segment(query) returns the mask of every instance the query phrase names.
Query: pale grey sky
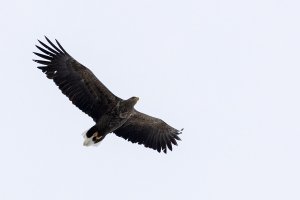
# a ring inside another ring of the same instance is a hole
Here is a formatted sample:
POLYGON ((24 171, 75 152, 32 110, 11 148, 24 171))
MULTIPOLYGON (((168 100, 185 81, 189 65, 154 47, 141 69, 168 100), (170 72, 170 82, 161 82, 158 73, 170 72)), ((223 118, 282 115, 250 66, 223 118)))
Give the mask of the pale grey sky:
POLYGON ((80 1, 3 1, 0 8, 1 101, 0 200, 47 200, 126 199, 135 200, 146 199, 233 200, 300 199, 300 144, 300 92, 300 59, 300 2, 295 0, 209 1, 193 0, 177 1, 145 0, 80 1), (47 35, 50 39, 57 39, 74 58, 91 69, 98 78, 117 95, 123 98, 134 96, 141 97, 136 109, 163 119, 176 128, 185 128, 178 147, 166 155, 126 141, 112 134, 105 138, 101 145, 95 148, 84 148, 81 133, 93 125, 93 121, 69 102, 52 82, 45 77, 32 61, 37 39, 44 40, 43 35, 47 35))

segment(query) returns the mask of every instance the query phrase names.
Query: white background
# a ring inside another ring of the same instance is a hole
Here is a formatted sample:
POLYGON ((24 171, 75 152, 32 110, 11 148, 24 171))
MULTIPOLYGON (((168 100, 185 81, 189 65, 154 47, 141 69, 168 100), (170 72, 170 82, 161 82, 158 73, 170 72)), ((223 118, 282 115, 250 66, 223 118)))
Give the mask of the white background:
POLYGON ((300 160, 299 156, 300 126, 299 86, 300 64, 300 2, 290 0, 254 0, 250 1, 218 0, 207 1, 197 0, 172 1, 156 0, 66 1, 2 1, 0 9, 0 50, 1 60, 0 73, 1 109, 0 176, 0 200, 113 199, 182 199, 233 200, 300 199, 300 160), (98 148, 84 148, 81 133, 93 125, 93 121, 69 102, 52 82, 45 77, 32 61, 37 39, 44 40, 43 35, 47 35, 52 40, 56 38, 73 57, 91 69, 98 78, 115 94, 124 99, 133 96, 141 97, 136 108, 141 111, 163 119, 177 129, 185 128, 178 147, 166 155, 126 141, 112 134, 106 137, 98 148))

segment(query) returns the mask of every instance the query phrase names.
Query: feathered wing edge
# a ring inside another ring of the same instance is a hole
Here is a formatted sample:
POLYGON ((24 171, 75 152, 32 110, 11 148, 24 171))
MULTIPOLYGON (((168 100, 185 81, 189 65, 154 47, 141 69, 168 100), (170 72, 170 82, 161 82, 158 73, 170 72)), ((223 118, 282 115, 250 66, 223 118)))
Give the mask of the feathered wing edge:
POLYGON ((135 111, 133 115, 129 118, 125 124, 118 129, 114 131, 116 135, 134 143, 142 144, 146 147, 151 148, 159 152, 164 151, 162 152, 167 153, 167 149, 172 150, 172 145, 177 145, 177 141, 181 140, 178 135, 182 133, 183 129, 179 130, 172 127, 160 119, 153 117, 137 111, 135 111))
POLYGON ((64 94, 69 98, 69 100, 81 110, 90 116, 96 121, 102 114, 112 106, 117 103, 120 98, 116 96, 105 87, 89 69, 82 65, 70 56, 65 50, 60 43, 56 40, 58 47, 54 44, 45 36, 46 40, 50 44, 49 46, 39 40, 38 40, 41 46, 35 45, 42 53, 33 52, 34 54, 45 60, 33 60, 43 66, 37 67, 40 69, 46 74, 47 78, 52 79, 62 92, 64 94))

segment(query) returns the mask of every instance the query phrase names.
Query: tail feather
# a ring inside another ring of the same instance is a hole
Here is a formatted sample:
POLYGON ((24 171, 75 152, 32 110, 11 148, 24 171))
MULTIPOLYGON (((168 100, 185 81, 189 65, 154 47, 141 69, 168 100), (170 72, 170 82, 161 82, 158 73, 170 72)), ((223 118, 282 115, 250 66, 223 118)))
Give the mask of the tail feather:
POLYGON ((101 136, 98 131, 96 126, 94 126, 89 129, 90 130, 85 131, 82 135, 84 138, 84 140, 83 145, 86 146, 98 146, 102 140, 103 140, 105 136, 101 136))

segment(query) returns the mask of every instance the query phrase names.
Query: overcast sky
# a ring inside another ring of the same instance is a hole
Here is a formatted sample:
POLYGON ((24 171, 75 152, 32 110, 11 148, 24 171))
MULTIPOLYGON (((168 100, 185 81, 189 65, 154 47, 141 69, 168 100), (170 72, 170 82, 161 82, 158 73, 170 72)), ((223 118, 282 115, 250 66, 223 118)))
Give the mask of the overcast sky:
POLYGON ((300 96, 299 92, 300 80, 300 2, 295 0, 254 0, 250 1, 220 0, 203 1, 199 0, 147 0, 75 1, 23 1, 3 1, 0 8, 1 101, 0 200, 47 200, 126 199, 135 200, 146 199, 233 200, 300 199, 300 144, 300 96), (124 99, 134 96, 141 97, 136 107, 140 111, 160 118, 178 129, 185 128, 178 147, 166 155, 130 142, 111 134, 97 147, 84 147, 81 133, 93 126, 93 121, 69 102, 52 81, 48 80, 33 61, 37 39, 44 40, 44 34, 52 40, 56 38, 73 57, 86 66, 115 94, 124 99))

